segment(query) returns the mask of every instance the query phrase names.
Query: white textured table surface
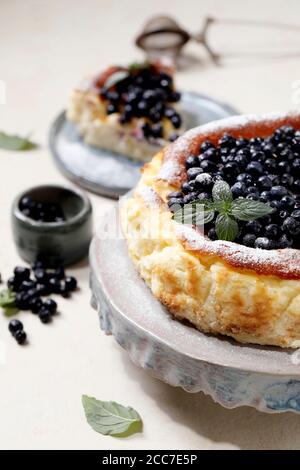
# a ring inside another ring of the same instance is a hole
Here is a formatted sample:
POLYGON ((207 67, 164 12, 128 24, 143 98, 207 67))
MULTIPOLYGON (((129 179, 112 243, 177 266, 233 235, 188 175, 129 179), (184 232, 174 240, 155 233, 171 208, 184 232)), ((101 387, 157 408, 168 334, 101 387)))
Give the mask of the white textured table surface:
MULTIPOLYGON (((51 325, 42 325, 35 316, 25 313, 20 315, 30 339, 29 347, 18 347, 7 330, 7 319, 0 317, 0 344, 1 348, 0 381, 0 448, 32 448, 181 449, 295 449, 300 447, 300 417, 295 415, 263 415, 251 409, 225 410, 203 395, 190 395, 159 382, 135 367, 111 337, 106 337, 99 329, 97 314, 89 306, 88 265, 83 263, 72 271, 78 278, 81 289, 69 300, 59 299, 60 314, 51 325), (95 433, 86 423, 81 404, 81 394, 88 394, 104 400, 115 400, 135 407, 143 417, 144 432, 124 440, 105 437, 95 433)), ((68 90, 84 75, 112 63, 131 61, 141 56, 131 42, 147 16, 161 13, 161 1, 111 0, 26 0, 0 0, 1 31, 0 36, 0 79, 6 83, 6 104, 0 104, 0 129, 24 134, 31 132, 41 146, 38 150, 26 153, 0 152, 0 271, 5 279, 19 260, 13 244, 10 227, 10 204, 16 193, 29 186, 42 183, 66 183, 54 166, 47 148, 47 134, 50 122, 64 106, 68 90)), ((243 112, 259 112, 290 109, 293 105, 293 83, 300 79, 298 58, 262 61, 240 61, 218 68, 209 63, 204 53, 192 45, 186 51, 202 60, 192 60, 193 66, 177 74, 179 87, 209 94, 229 102, 243 112)), ((187 27, 196 32, 204 15, 293 22, 299 20, 300 6, 298 0, 255 0, 248 2, 213 0, 165 0, 163 11, 171 13, 187 27)), ((92 196, 95 220, 113 203, 109 200, 92 196)), ((232 29, 228 27, 226 38, 241 43, 232 29)), ((284 46, 291 38, 282 34, 279 42, 284 46)), ((251 43, 253 36, 248 33, 247 39, 251 43)))

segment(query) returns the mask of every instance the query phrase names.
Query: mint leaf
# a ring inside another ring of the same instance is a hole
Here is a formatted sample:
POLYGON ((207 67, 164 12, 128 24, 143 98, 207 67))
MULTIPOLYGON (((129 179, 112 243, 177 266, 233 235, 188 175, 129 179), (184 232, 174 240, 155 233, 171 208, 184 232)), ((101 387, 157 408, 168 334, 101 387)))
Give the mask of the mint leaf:
POLYGON ((9 289, 5 289, 1 291, 0 292, 0 307, 4 308, 8 308, 15 307, 15 302, 16 296, 14 292, 9 289))
POLYGON ((178 223, 189 225, 193 225, 202 226, 207 223, 213 220, 215 212, 212 205, 207 202, 201 201, 196 200, 189 204, 184 205, 183 207, 173 213, 173 220, 178 223))
POLYGON ((146 68, 150 67, 148 62, 141 62, 143 63, 137 62, 132 62, 128 67, 128 68, 130 72, 135 71, 146 68))
POLYGON ((231 214, 236 218, 243 221, 248 221, 255 220, 259 218, 263 217, 273 212, 273 208, 269 204, 244 198, 240 198, 234 200, 231 207, 231 214))
POLYGON ((233 199, 231 190, 229 184, 222 180, 218 180, 220 181, 216 181, 213 187, 212 191, 212 195, 214 203, 217 204, 218 207, 223 206, 224 203, 228 205, 232 202, 232 198, 233 199))
POLYGON ((227 214, 219 214, 216 219, 215 228, 218 238, 219 239, 227 241, 233 241, 236 237, 237 236, 239 231, 237 222, 231 217, 227 214))
POLYGON ((126 437, 142 430, 142 420, 139 414, 131 407, 125 407, 118 403, 111 401, 101 401, 89 396, 83 395, 82 397, 82 401, 87 421, 92 428, 97 432, 104 435, 109 435, 119 437, 126 437))
POLYGON ((19 309, 13 306, 9 307, 10 306, 6 307, 3 307, 3 312, 6 317, 10 317, 16 315, 19 311, 19 309))
POLYGON ((38 146, 33 142, 31 141, 27 138, 23 138, 19 136, 15 135, 10 135, 3 132, 0 132, 0 148, 8 150, 23 151, 30 150, 35 148, 38 146))

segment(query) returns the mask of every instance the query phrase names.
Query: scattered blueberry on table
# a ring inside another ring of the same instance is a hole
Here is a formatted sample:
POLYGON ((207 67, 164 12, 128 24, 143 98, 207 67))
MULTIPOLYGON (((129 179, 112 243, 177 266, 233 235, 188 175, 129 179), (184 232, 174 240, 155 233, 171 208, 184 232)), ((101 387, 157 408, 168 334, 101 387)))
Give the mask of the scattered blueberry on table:
POLYGON ((16 319, 10 320, 8 328, 12 335, 16 340, 19 344, 23 344, 26 342, 27 336, 23 328, 23 324, 18 320, 16 319))
MULTIPOLYGON (((41 322, 45 324, 51 322, 53 317, 56 313, 58 307, 56 301, 51 298, 42 299, 44 297, 53 294, 61 295, 66 298, 70 296, 77 288, 77 281, 75 277, 65 275, 65 270, 61 265, 51 269, 44 261, 36 261, 30 268, 19 266, 15 267, 13 274, 8 280, 7 284, 9 291, 15 295, 14 306, 17 310, 29 311, 38 316, 41 322)), ((14 319, 9 322, 9 330, 19 344, 25 344, 27 336, 23 328, 23 324, 18 320, 14 319)))

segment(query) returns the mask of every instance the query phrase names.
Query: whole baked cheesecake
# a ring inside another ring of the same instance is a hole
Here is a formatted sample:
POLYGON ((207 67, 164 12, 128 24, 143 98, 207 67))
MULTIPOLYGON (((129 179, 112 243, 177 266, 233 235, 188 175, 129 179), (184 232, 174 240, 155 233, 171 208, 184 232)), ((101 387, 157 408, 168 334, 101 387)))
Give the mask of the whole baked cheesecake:
POLYGON ((129 253, 137 269, 154 294, 177 319, 187 321, 203 332, 230 336, 239 342, 295 348, 300 347, 300 114, 293 112, 285 114, 270 114, 262 116, 238 116, 214 122, 189 131, 158 153, 143 169, 141 179, 133 194, 126 202, 122 211, 122 226, 127 240, 129 253), (203 208, 201 221, 188 217, 186 224, 177 215, 199 205, 203 208))
POLYGON ((179 112, 180 93, 175 89, 173 77, 173 68, 161 62, 133 64, 127 67, 113 66, 93 78, 86 80, 72 92, 67 109, 67 118, 74 123, 86 143, 98 147, 126 156, 134 160, 145 162, 150 160, 157 152, 169 142, 175 140, 182 131, 182 118, 179 112))

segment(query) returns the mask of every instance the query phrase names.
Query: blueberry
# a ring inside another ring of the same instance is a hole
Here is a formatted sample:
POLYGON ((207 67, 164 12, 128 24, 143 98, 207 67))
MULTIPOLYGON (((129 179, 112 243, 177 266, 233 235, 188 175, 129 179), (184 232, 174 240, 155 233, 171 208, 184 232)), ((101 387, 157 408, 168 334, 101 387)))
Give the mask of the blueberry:
POLYGON ((28 268, 18 266, 14 269, 14 273, 15 279, 16 279, 20 281, 28 280, 30 277, 30 269, 28 268))
POLYGON ((60 288, 60 294, 65 298, 69 298, 70 296, 70 292, 71 292, 68 287, 66 283, 63 283, 60 288))
POLYGON ((293 188, 292 186, 293 191, 297 194, 300 194, 300 179, 296 180, 295 180, 293 184, 293 188))
POLYGON ((164 115, 168 118, 170 119, 175 113, 176 115, 176 112, 174 108, 170 107, 166 107, 165 110, 164 115))
POLYGON ((255 234, 251 233, 249 233, 245 235, 242 240, 243 245, 250 247, 254 247, 254 245, 256 238, 255 234))
POLYGON ((174 191, 172 192, 167 195, 167 199, 176 198, 181 198, 182 195, 180 191, 174 191))
POLYGON ((300 158, 296 158, 292 163, 292 172, 296 174, 298 176, 300 176, 300 158))
POLYGON ((217 240, 218 238, 216 231, 214 228, 211 228, 208 232, 208 238, 213 241, 217 240))
POLYGON ((109 103, 106 109, 106 113, 109 115, 115 113, 119 112, 118 111, 118 106, 116 104, 110 103, 109 103))
POLYGON ((152 136, 155 138, 162 138, 163 136, 163 127, 161 123, 157 123, 153 125, 152 124, 151 130, 152 136))
POLYGON ((67 288, 69 291, 73 291, 76 290, 77 286, 77 281, 75 277, 70 276, 65 278, 65 284, 67 288))
POLYGON ((207 190, 212 188, 213 184, 213 180, 212 176, 208 173, 202 173, 197 176, 195 180, 195 184, 197 188, 207 190))
POLYGON ((237 176, 237 181, 243 182, 244 183, 248 185, 253 183, 253 178, 250 174, 246 173, 242 173, 237 176))
POLYGON ((264 165, 266 169, 270 172, 274 171, 276 168, 277 164, 275 159, 273 158, 269 158, 265 160, 264 165))
POLYGON ((279 210, 278 217, 279 221, 281 221, 281 222, 286 219, 289 215, 289 212, 285 210, 281 210, 280 212, 279 210))
POLYGON ((214 148, 215 148, 213 144, 209 141, 204 141, 200 146, 200 151, 203 152, 204 152, 209 149, 214 148))
POLYGON ((292 216, 295 220, 300 221, 300 210, 296 210, 291 213, 291 218, 292 216))
POLYGON ((188 180, 192 180, 196 178, 198 174, 204 173, 202 168, 198 168, 192 167, 194 168, 190 168, 187 170, 187 174, 188 180))
POLYGON ((286 161, 280 161, 277 166, 277 169, 278 173, 282 174, 286 173, 290 173, 291 169, 290 164, 286 161))
POLYGON ((292 175, 286 173, 284 174, 283 174, 280 180, 281 185, 285 186, 286 187, 291 187, 293 184, 294 179, 292 175))
POLYGON ((210 148, 200 155, 199 159, 201 160, 199 161, 207 160, 211 160, 215 162, 218 156, 218 151, 214 148, 210 148))
MULTIPOLYGON (((182 197, 178 197, 180 198, 170 198, 168 202, 168 207, 174 212, 178 210, 179 210, 183 203, 183 201, 182 197)), ((57 291, 57 292, 58 293, 60 290, 57 291)))
POLYGON ((259 200, 260 198, 259 193, 257 192, 253 192, 249 194, 245 197, 252 200, 259 200))
POLYGON ((192 168, 194 167, 198 167, 199 165, 199 160, 197 156, 189 155, 191 156, 188 156, 185 163, 186 169, 192 168))
POLYGON ((22 282, 20 286, 20 290, 23 291, 28 291, 36 287, 36 283, 34 281, 30 280, 26 280, 22 282))
POLYGON ((189 181, 191 182, 187 183, 189 182, 185 182, 183 183, 181 188, 183 193, 186 194, 187 194, 193 191, 194 187, 194 182, 189 181))
POLYGON ((264 230, 265 234, 268 238, 275 239, 277 239, 278 238, 281 231, 278 225, 274 224, 270 224, 266 226, 264 230))
POLYGON ((49 280, 48 285, 50 289, 51 292, 55 293, 59 293, 60 291, 60 280, 56 277, 51 277, 49 280))
POLYGON ((51 322, 52 318, 50 311, 47 308, 43 307, 42 307, 38 315, 42 323, 46 323, 44 324, 51 322))
POLYGON ((8 288, 15 292, 18 292, 21 284, 19 280, 14 277, 10 277, 7 282, 7 284, 8 288))
POLYGON ((16 307, 20 310, 29 310, 29 307, 30 297, 27 292, 20 292, 16 294, 15 303, 16 307))
POLYGON ((270 191, 270 194, 271 198, 276 199, 280 199, 284 196, 288 194, 288 192, 286 188, 278 185, 279 186, 273 186, 270 191))
POLYGON ((261 202, 265 202, 265 203, 270 201, 271 200, 270 196, 270 192, 268 191, 262 191, 262 193, 260 195, 260 200, 261 202))
POLYGON ((247 165, 246 170, 248 173, 254 176, 258 176, 263 174, 263 169, 262 164, 256 161, 252 161, 254 162, 251 162, 247 165))
POLYGON ((25 344, 27 337, 26 332, 22 330, 23 331, 17 331, 14 336, 19 345, 25 344))
POLYGON ((233 195, 234 198, 241 197, 245 195, 246 191, 246 185, 242 182, 237 182, 232 186, 231 187, 231 191, 233 195))
POLYGON ((41 310, 43 303, 40 297, 34 297, 36 298, 32 298, 29 302, 29 307, 32 313, 37 314, 41 310))
POLYGON ((249 139, 244 138, 240 138, 238 139, 237 139, 235 143, 236 147, 241 148, 243 148, 247 146, 249 141, 247 140, 249 139))
POLYGON ((205 160, 200 163, 200 168, 205 172, 214 172, 216 168, 216 163, 208 160, 205 160))
POLYGON ((16 319, 13 319, 9 322, 8 327, 8 328, 11 334, 14 335, 18 331, 22 331, 23 329, 23 325, 20 321, 16 319))
POLYGON ((171 122, 173 125, 175 129, 181 128, 180 127, 182 123, 181 116, 180 118, 179 114, 175 113, 171 118, 171 122))
POLYGON ((251 156, 253 161, 263 163, 265 161, 266 157, 266 156, 263 151, 259 151, 255 149, 251 152, 251 156))
POLYGON ((247 233, 252 233, 256 235, 259 235, 262 229, 262 227, 261 223, 256 220, 252 221, 246 222, 245 229, 247 233))
POLYGON ((294 198, 288 195, 285 195, 281 200, 281 206, 283 209, 290 210, 293 208, 294 208, 294 204, 295 202, 294 198))
POLYGON ((57 310, 57 304, 54 300, 49 298, 45 300, 43 306, 53 315, 57 310))
POLYGON ((272 246, 272 242, 266 237, 258 237, 255 241, 254 245, 256 248, 265 249, 270 249, 274 246, 272 246))
POLYGON ((23 196, 19 204, 20 210, 23 211, 25 209, 31 209, 32 205, 33 205, 33 201, 31 197, 29 196, 23 196))
POLYGON ((34 272, 35 279, 40 283, 47 282, 48 276, 46 270, 42 268, 37 268, 39 269, 35 269, 34 272))
POLYGON ((280 156, 281 162, 279 163, 287 162, 285 163, 290 162, 294 160, 294 153, 289 148, 285 148, 282 152, 281 150, 280 156))
POLYGON ((226 133, 219 139, 218 144, 221 148, 227 147, 231 148, 234 146, 235 146, 236 141, 233 137, 226 133))
POLYGON ((178 102, 180 100, 181 96, 179 92, 176 92, 174 91, 170 93, 169 97, 169 101, 172 102, 178 102))
POLYGON ((51 292, 49 286, 45 284, 37 284, 36 289, 38 295, 42 296, 46 296, 50 294, 51 292))
POLYGON ((271 189, 272 185, 272 183, 271 179, 267 176, 261 176, 260 178, 259 176, 258 183, 257 181, 258 187, 262 190, 267 190, 271 189))
POLYGON ((292 246, 293 242, 293 241, 288 235, 284 234, 279 240, 279 242, 278 244, 281 249, 288 248, 292 246))
POLYGON ((300 222, 295 219, 292 217, 287 217, 284 221, 282 227, 283 231, 290 235, 295 236, 300 234, 300 222))
POLYGON ((235 162, 229 162, 224 165, 223 171, 225 176, 230 178, 234 178, 238 174, 239 170, 238 164, 235 162))

